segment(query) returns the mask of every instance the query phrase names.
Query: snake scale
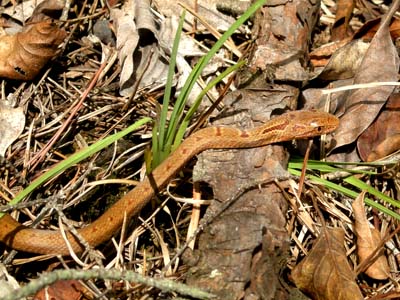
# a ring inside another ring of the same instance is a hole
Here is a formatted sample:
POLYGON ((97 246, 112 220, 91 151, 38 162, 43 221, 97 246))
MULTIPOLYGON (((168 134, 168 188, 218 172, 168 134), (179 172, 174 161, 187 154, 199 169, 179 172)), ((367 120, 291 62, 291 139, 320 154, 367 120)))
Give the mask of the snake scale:
MULTIPOLYGON (((191 135, 161 164, 151 173, 155 186, 147 178, 120 199, 96 220, 87 226, 77 230, 80 235, 93 247, 109 240, 120 228, 123 222, 125 213, 128 220, 138 213, 151 199, 155 193, 153 186, 159 190, 163 189, 166 185, 187 162, 197 154, 205 150, 210 149, 251 148, 279 142, 312 137, 331 132, 336 129, 339 123, 338 118, 325 112, 309 111, 294 111, 279 116, 254 129, 244 131, 227 127, 209 127, 198 131, 191 135)), ((69 250, 64 239, 59 231, 54 230, 32 229, 21 224, 7 214, 0 219, 0 241, 9 247, 20 251, 42 254, 51 254, 70 255, 69 250)), ((67 233, 69 242, 75 252, 80 253, 85 249, 72 234, 67 233)))

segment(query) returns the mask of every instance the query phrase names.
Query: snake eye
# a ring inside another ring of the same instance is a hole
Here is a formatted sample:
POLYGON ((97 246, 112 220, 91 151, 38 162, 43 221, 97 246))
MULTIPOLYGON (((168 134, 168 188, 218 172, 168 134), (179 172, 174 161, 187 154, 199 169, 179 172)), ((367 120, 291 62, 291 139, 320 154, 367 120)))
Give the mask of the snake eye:
POLYGON ((318 126, 317 129, 318 132, 321 132, 322 131, 322 127, 320 126, 318 126))

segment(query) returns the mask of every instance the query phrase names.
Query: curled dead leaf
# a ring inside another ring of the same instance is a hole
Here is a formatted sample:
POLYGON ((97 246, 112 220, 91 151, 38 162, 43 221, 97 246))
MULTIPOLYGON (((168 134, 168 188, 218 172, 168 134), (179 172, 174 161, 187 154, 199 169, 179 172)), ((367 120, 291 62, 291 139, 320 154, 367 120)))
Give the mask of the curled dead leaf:
MULTIPOLYGON (((365 192, 362 192, 355 200, 352 205, 353 211, 355 218, 354 228, 357 238, 357 252, 361 263, 368 259, 375 250, 379 245, 381 241, 381 237, 379 231, 375 228, 371 228, 370 224, 367 219, 364 206, 364 202, 365 192)), ((374 279, 381 280, 387 279, 389 276, 390 268, 386 258, 381 251, 378 256, 375 260, 365 271, 368 276, 374 279)))
POLYGON ((300 290, 309 295, 314 299, 338 300, 359 299, 364 299, 355 280, 355 274, 347 260, 344 244, 344 231, 340 228, 324 228, 321 232, 312 249, 306 258, 297 265, 293 270, 291 275, 296 285, 300 290))
POLYGON ((0 77, 4 77, 12 79, 23 80, 31 80, 36 76, 48 61, 56 55, 58 47, 64 39, 66 35, 65 31, 60 29, 52 20, 48 20, 41 22, 27 25, 22 32, 15 35, 5 35, 0 38, 0 77))

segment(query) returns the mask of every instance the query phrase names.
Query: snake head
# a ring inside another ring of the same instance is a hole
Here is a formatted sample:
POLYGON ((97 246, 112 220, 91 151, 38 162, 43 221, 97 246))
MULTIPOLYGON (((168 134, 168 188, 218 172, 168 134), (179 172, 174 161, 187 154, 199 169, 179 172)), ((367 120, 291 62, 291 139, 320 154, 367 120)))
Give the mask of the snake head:
POLYGON ((287 131, 292 135, 291 139, 307 138, 329 133, 334 131, 338 127, 339 123, 339 119, 335 116, 331 114, 325 112, 317 111, 293 111, 279 117, 286 117, 287 125, 287 131))

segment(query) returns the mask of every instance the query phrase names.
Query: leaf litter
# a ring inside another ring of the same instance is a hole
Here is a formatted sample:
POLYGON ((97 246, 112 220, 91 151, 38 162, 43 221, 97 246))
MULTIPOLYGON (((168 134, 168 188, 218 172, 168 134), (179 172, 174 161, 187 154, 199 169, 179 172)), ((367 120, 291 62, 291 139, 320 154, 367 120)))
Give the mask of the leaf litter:
MULTIPOLYGON (((60 45, 65 36, 50 35, 56 39, 50 42, 52 51, 32 74, 24 68, 35 64, 28 61, 18 65, 17 69, 3 71, 2 76, 20 80, 38 76, 33 82, 21 83, 12 81, 3 83, 7 93, 20 95, 20 107, 25 104, 24 116, 20 108, 0 108, 0 120, 6 119, 1 127, 10 129, 0 135, 0 154, 15 167, 0 175, 9 188, 5 198, 9 198, 23 188, 23 182, 32 180, 46 169, 69 154, 106 135, 109 129, 118 130, 124 128, 121 123, 142 115, 156 115, 157 107, 155 102, 161 95, 174 33, 178 16, 174 14, 165 18, 155 18, 144 2, 127 1, 110 11, 109 21, 113 22, 112 30, 108 31, 111 22, 103 23, 108 40, 95 31, 105 45, 112 47, 114 42, 118 55, 118 63, 110 64, 86 101, 76 120, 58 138, 58 142, 46 156, 46 160, 37 165, 32 165, 30 160, 35 153, 44 147, 65 118, 65 113, 70 111, 102 62, 102 48, 89 37, 92 24, 99 19, 108 21, 105 6, 79 7, 89 15, 87 19, 74 8, 75 19, 69 23, 55 27, 56 32, 63 32, 64 28, 72 33, 66 45, 60 45), (134 108, 127 113, 119 111, 128 97, 136 90, 134 108), (140 85, 135 86, 140 77, 140 85), (11 73, 17 70, 18 76, 11 73), (62 55, 55 59, 60 51, 62 55), (22 74, 25 78, 17 78, 22 74)), ((386 101, 395 95, 396 87, 387 85, 349 91, 342 94, 332 106, 341 117, 341 125, 333 137, 334 151, 331 160, 348 161, 348 157, 370 161, 384 157, 399 149, 397 142, 398 133, 377 126, 394 127, 397 119, 389 117, 398 109, 386 101), (369 130, 382 134, 378 137, 365 134, 369 130), (387 109, 380 115, 382 108, 387 109)), ((131 174, 140 173, 142 165, 138 159, 139 154, 131 155, 133 151, 143 151, 149 137, 144 129, 129 140, 121 141, 112 149, 66 173, 52 184, 36 192, 32 197, 55 201, 60 200, 59 185, 68 186, 64 206, 84 211, 89 207, 81 200, 87 200, 87 195, 104 200, 111 197, 107 188, 97 190, 84 185, 89 177, 105 180, 115 176, 131 178, 131 174)), ((361 40, 356 33, 347 45, 338 49, 322 73, 316 73, 313 79, 327 81, 331 84, 348 85, 340 80, 351 78, 350 84, 397 81, 399 65, 397 50, 393 43, 392 37, 394 30, 389 28, 391 18, 387 19, 369 41, 361 40), (340 55, 349 58, 348 64, 344 65, 340 55)), ((298 241, 300 247, 293 251, 296 260, 305 249, 311 249, 306 260, 295 270, 305 269, 304 265, 309 264, 305 276, 314 276, 309 281, 320 278, 319 286, 310 287, 310 283, 302 283, 311 294, 324 294, 325 299, 333 299, 338 291, 354 290, 354 295, 362 296, 356 285, 354 269, 358 262, 355 253, 345 248, 342 244, 352 245, 353 226, 346 221, 341 225, 347 232, 325 228, 320 229, 320 235, 311 248, 307 231, 298 241), (318 259, 327 256, 327 261, 318 259)), ((158 229, 150 231, 144 228, 156 226, 152 215, 146 223, 131 234, 126 243, 127 249, 117 260, 111 260, 107 267, 112 267, 134 259, 136 268, 143 273, 155 274, 162 263, 155 257, 168 255, 168 246, 174 248, 179 242, 176 226, 181 220, 174 220, 166 232, 176 232, 175 236, 163 236, 158 229), (151 246, 144 248, 137 240, 144 240, 151 246), (145 260, 150 256, 155 260, 145 260)), ((206 49, 197 45, 197 41, 185 35, 181 41, 184 46, 177 59, 178 76, 176 84, 177 91, 191 68, 190 62, 203 55, 206 49)), ((326 208, 331 225, 341 223, 340 213, 351 216, 348 199, 337 201, 337 212, 330 214, 330 208, 326 208)), ((11 19, 25 22, 28 18, 29 10, 11 5, 6 9, 11 19)), ((334 38, 340 41, 350 35, 348 30, 353 24, 349 20, 352 10, 348 10, 345 24, 340 26, 334 38)), ((302 214, 309 227, 313 227, 312 235, 316 234, 319 221, 313 211, 306 216, 308 208, 302 206, 302 214)), ((372 236, 369 219, 364 218, 361 231, 354 229, 358 237, 372 236)), ((41 258, 27 259, 23 258, 14 259, 14 264, 28 264, 41 258)), ((84 213, 89 219, 99 213, 92 203, 89 212, 84 213)), ((359 208, 354 217, 358 220, 368 214, 359 208)), ((321 106, 316 99, 309 99, 306 104, 314 107, 321 106)), ((390 227, 390 220, 383 219, 377 222, 383 227, 390 227)), ((366 248, 373 249, 377 242, 365 241, 366 248)), ((175 204, 172 209, 183 213, 186 209, 175 204)), ((370 277, 385 280, 381 273, 377 276, 365 271, 370 277)), ((386 277, 389 272, 384 262, 380 264, 386 277)), ((31 31, 25 27, 28 41, 32 38, 31 31)), ((316 192, 316 197, 324 197, 326 191, 316 192)), ((374 219, 383 218, 381 214, 372 213, 374 219)), ((216 70, 228 60, 222 59, 214 63, 221 63, 216 70)), ((293 277, 299 277, 300 271, 293 271, 293 277)), ((369 255, 357 254, 360 260, 369 255)), ((178 272, 178 265, 174 265, 174 272, 178 272)), ((397 236, 393 241, 398 244, 397 236)))

